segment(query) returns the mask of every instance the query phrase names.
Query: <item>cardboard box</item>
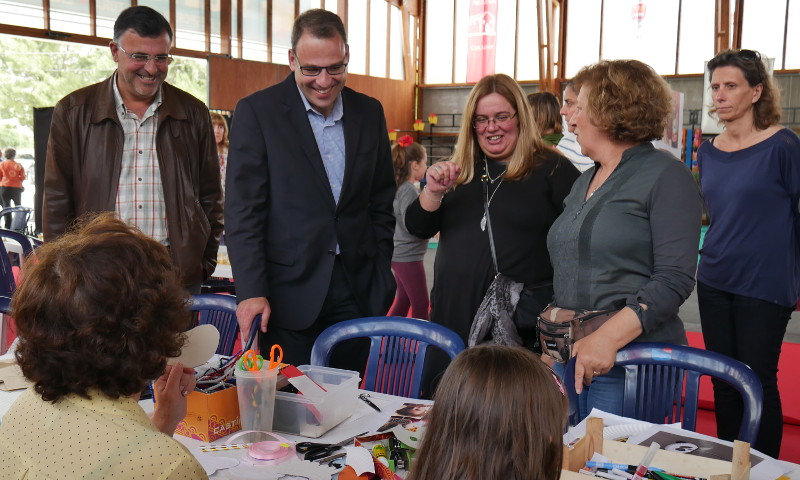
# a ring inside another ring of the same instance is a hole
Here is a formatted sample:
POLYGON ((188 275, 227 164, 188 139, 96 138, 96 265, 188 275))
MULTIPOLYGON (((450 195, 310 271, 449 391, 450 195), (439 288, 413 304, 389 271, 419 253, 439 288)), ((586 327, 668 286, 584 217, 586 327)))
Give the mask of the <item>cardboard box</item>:
POLYGON ((228 388, 209 394, 196 391, 191 392, 187 399, 187 415, 177 426, 175 433, 206 442, 210 442, 240 430, 241 426, 239 412, 237 390, 234 384, 228 388))

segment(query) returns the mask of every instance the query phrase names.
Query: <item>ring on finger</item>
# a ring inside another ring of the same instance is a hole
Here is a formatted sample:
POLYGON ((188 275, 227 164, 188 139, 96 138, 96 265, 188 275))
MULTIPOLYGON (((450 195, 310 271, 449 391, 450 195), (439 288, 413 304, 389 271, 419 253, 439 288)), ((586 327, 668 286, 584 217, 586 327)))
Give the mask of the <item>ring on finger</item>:
POLYGON ((598 371, 594 370, 593 371, 593 376, 595 377, 600 375, 598 371))

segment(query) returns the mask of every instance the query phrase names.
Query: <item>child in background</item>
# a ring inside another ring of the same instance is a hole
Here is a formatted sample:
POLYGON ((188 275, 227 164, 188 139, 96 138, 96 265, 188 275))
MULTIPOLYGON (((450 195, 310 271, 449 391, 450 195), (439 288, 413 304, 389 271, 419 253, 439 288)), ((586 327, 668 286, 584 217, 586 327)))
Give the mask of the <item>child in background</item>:
POLYGON ((551 370, 531 351, 518 347, 487 345, 467 349, 457 356, 446 370, 434 396, 435 403, 427 417, 428 425, 410 472, 408 480, 433 480, 448 479, 473 480, 496 479, 529 480, 557 480, 560 476, 562 457, 562 437, 566 420, 567 403, 560 384, 551 370))
POLYGON ((425 176, 427 157, 424 147, 414 141, 411 136, 407 135, 400 138, 392 148, 392 157, 396 180, 398 187, 393 205, 396 222, 394 237, 394 251, 392 261, 392 269, 395 275, 397 286, 397 291, 394 304, 389 313, 390 316, 407 316, 411 307, 411 317, 428 320, 429 310, 429 300, 423 260, 427 248, 428 240, 415 237, 408 232, 405 225, 405 214, 407 207, 419 196, 419 190, 415 184, 425 176))

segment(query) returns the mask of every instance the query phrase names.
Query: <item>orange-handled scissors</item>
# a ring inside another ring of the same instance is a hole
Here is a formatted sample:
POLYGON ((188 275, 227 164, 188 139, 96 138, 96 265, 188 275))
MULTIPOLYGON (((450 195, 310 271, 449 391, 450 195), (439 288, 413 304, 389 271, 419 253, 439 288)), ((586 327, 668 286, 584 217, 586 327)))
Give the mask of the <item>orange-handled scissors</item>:
POLYGON ((269 370, 276 368, 282 361, 283 356, 283 352, 282 348, 279 344, 275 344, 270 348, 269 365, 269 370), (276 360, 275 355, 276 349, 278 352, 277 358, 276 360))
POLYGON ((247 350, 244 354, 241 361, 241 365, 244 370, 251 371, 259 371, 263 366, 264 360, 261 355, 256 355, 255 351, 251 350, 247 350))

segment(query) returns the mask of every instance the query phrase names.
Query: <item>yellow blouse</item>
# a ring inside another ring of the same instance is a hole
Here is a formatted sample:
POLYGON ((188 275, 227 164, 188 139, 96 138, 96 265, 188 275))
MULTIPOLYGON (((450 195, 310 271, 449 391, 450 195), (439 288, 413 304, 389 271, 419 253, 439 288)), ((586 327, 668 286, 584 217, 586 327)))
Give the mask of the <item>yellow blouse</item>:
POLYGON ((109 478, 132 479, 207 479, 207 475, 196 460, 182 444, 157 430, 141 407, 133 400, 126 397, 113 400, 97 391, 90 392, 91 400, 74 395, 69 395, 55 404, 45 401, 31 388, 22 394, 2 419, 0 426, 0 470, 4 479, 105 479, 109 478))

